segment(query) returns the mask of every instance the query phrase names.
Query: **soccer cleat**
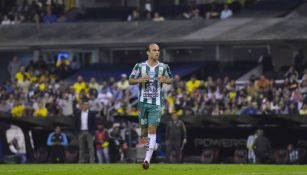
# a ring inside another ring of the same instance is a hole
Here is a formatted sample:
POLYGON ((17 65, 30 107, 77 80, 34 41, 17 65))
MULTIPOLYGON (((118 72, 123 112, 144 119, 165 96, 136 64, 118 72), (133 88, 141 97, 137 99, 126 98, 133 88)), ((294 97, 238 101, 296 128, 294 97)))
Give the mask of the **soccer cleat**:
POLYGON ((144 161, 142 165, 143 169, 147 170, 149 168, 149 164, 148 161, 144 161))

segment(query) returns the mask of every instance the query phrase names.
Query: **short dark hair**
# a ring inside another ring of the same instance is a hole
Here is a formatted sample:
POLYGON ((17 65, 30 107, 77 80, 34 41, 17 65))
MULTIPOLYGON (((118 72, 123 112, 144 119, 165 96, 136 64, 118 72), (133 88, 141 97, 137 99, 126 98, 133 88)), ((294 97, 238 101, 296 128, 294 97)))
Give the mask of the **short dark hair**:
POLYGON ((154 44, 159 45, 156 43, 152 43, 148 44, 145 51, 148 52, 146 51, 150 51, 150 46, 154 44))

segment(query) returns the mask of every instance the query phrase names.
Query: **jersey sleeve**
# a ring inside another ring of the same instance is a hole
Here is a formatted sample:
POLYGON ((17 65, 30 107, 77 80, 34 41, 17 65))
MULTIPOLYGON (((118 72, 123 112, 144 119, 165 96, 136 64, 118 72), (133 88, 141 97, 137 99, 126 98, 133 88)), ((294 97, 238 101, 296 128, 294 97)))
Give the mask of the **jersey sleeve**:
POLYGON ((165 63, 165 67, 164 74, 162 74, 168 78, 173 78, 173 76, 168 65, 166 64, 165 63))
POLYGON ((133 69, 129 77, 129 79, 132 78, 132 79, 137 78, 139 78, 141 73, 139 64, 136 64, 133 69))

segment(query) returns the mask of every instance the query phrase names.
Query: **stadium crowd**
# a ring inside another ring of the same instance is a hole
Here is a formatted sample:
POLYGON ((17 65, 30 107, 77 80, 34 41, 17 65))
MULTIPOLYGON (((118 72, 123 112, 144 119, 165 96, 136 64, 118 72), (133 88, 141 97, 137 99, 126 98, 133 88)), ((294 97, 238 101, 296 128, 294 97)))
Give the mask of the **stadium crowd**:
MULTIPOLYGON (((249 4, 251 1, 243 0, 228 0, 222 1, 214 0, 209 2, 203 1, 194 1, 174 3, 172 8, 179 7, 177 11, 181 11, 179 15, 178 12, 166 13, 164 18, 161 14, 160 9, 154 9, 153 4, 150 0, 145 2, 144 7, 141 11, 140 7, 133 10, 127 17, 127 21, 137 21, 144 20, 157 22, 164 21, 167 19, 180 19, 184 20, 203 19, 226 19, 230 17, 235 13, 241 10, 241 8, 249 4), (182 10, 180 6, 186 7, 182 10)), ((22 3, 14 1, 6 2, 4 7, 0 7, 0 23, 3 25, 13 24, 30 23, 34 23, 38 24, 43 23, 47 23, 64 22, 67 11, 65 9, 65 3, 60 3, 56 0, 34 0, 30 2, 25 0, 22 3)), ((83 7, 80 7, 81 11, 84 10, 83 7)), ((107 16, 103 18, 107 18, 107 16)))
MULTIPOLYGON (((218 5, 214 4, 208 4, 208 5, 207 9, 203 9, 201 10, 196 6, 188 6, 182 13, 175 17, 175 19, 182 20, 200 20, 207 19, 205 20, 214 19, 226 19, 232 16, 234 12, 230 9, 228 4, 220 5, 219 3, 218 5)), ((166 20, 166 18, 160 15, 161 14, 157 11, 152 11, 151 8, 147 9, 146 9, 144 13, 140 13, 139 9, 134 9, 131 14, 127 17, 127 21, 139 21, 143 20, 148 21, 161 22, 166 20)), ((173 19, 169 17, 168 17, 168 19, 173 19)))
POLYGON ((56 1, 44 1, 46 0, 33 1, 30 3, 26 0, 21 4, 19 4, 14 1, 9 2, 6 6, 2 8, 0 12, 0 16, 1 24, 4 25, 14 24, 29 23, 34 23, 38 24, 43 23, 54 23, 58 21, 59 17, 60 17, 65 14, 64 13, 64 6, 56 1))
MULTIPOLYGON (((9 70, 13 78, 2 85, 0 91, 0 112, 6 114, 10 114, 15 117, 30 116, 32 115, 44 117, 49 116, 73 116, 75 109, 78 109, 81 101, 89 100, 90 110, 96 112, 98 116, 103 116, 126 115, 137 116, 137 105, 136 101, 138 94, 138 86, 129 86, 127 74, 122 74, 119 81, 112 77, 107 81, 97 82, 94 76, 89 81, 85 81, 82 76, 78 76, 77 80, 72 85, 63 80, 64 76, 70 73, 79 63, 72 63, 69 65, 65 63, 57 63, 50 60, 44 61, 42 58, 35 62, 32 61, 29 65, 23 66, 18 62, 18 58, 14 58, 12 62, 9 66, 9 70)), ((281 115, 285 114, 298 115, 305 115, 307 112, 306 96, 307 90, 307 71, 305 70, 303 76, 299 78, 299 73, 295 70, 294 66, 290 66, 289 70, 284 75, 284 79, 280 81, 267 78, 265 75, 261 75, 258 80, 254 75, 250 77, 249 81, 243 84, 237 84, 234 79, 227 77, 215 79, 209 75, 206 80, 200 80, 193 76, 187 81, 182 80, 179 75, 175 75, 174 82, 171 86, 164 86, 163 89, 165 96, 165 114, 169 114, 176 111, 179 116, 220 115, 281 115)))

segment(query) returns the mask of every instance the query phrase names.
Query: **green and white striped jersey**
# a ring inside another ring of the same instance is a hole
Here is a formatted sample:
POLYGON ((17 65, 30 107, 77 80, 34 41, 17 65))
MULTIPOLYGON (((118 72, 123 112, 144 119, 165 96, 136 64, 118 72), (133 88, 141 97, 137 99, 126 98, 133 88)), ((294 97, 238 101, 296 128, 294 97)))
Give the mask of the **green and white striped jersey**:
POLYGON ((149 79, 146 83, 140 83, 139 86, 139 101, 142 102, 150 104, 159 105, 163 106, 162 82, 161 84, 158 80, 159 75, 160 76, 164 76, 168 78, 172 78, 172 74, 171 74, 169 66, 166 64, 159 62, 156 66, 152 67, 146 62, 148 61, 143 61, 145 62, 138 63, 135 65, 129 78, 139 78, 144 76, 147 75, 149 79))

